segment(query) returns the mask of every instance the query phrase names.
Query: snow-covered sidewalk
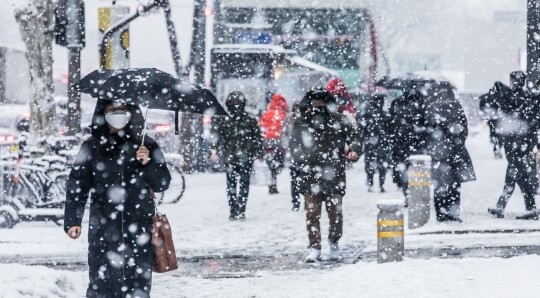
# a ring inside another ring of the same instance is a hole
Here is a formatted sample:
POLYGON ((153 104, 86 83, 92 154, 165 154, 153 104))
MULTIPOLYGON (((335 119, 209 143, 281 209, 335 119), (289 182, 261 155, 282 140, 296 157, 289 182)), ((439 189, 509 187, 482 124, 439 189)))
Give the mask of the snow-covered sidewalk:
MULTIPOLYGON (((497 258, 491 259, 480 259, 476 258, 453 260, 432 259, 428 260, 415 260, 407 259, 400 263, 379 264, 375 263, 360 263, 331 270, 322 270, 314 269, 298 271, 268 272, 259 272, 256 277, 220 279, 209 279, 181 276, 171 273, 154 275, 152 295, 156 297, 232 297, 236 298, 259 297, 296 297, 413 297, 417 298, 474 297, 537 297, 540 293, 537 284, 540 277, 540 256, 524 256, 508 259, 497 258)), ((0 297, 83 297, 88 279, 86 272, 58 271, 40 266, 0 265, 0 297)))

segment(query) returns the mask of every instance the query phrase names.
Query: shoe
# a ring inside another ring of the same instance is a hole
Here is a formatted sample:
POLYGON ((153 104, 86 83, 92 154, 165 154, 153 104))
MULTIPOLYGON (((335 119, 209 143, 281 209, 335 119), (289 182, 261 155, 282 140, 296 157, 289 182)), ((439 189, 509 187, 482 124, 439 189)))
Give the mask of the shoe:
POLYGON ((318 262, 320 261, 321 251, 321 250, 313 248, 309 248, 309 250, 305 260, 306 263, 313 263, 318 262))
POLYGON ((293 203, 293 206, 292 211, 299 211, 300 207, 300 203, 293 203))
POLYGON ((269 194, 279 194, 278 189, 277 191, 277 186, 273 185, 271 186, 269 186, 269 194))
POLYGON ((368 188, 368 192, 371 193, 375 192, 374 191, 374 190, 373 186, 369 186, 368 188))
POLYGON ((382 185, 380 188, 380 192, 383 193, 385 193, 385 189, 382 185))
POLYGON ((329 241, 329 243, 330 251, 328 256, 328 260, 332 261, 336 261, 340 259, 340 251, 341 253, 339 246, 337 242, 335 243, 333 243, 329 241))
POLYGON ((451 221, 461 223, 463 222, 460 218, 455 216, 449 215, 447 215, 447 221, 451 221))
POLYGON ((236 221, 237 220, 236 216, 230 215, 229 217, 229 221, 236 221))
POLYGON ((499 207, 495 207, 497 208, 488 208, 488 213, 497 217, 498 218, 504 218, 504 209, 499 207))
POLYGON ((242 220, 241 221, 245 220, 245 218, 246 218, 244 213, 242 213, 236 216, 237 221, 238 220, 242 220))
POLYGON ((535 209, 531 210, 529 210, 524 213, 523 215, 517 216, 516 215, 516 219, 523 220, 537 220, 539 219, 537 210, 535 209))

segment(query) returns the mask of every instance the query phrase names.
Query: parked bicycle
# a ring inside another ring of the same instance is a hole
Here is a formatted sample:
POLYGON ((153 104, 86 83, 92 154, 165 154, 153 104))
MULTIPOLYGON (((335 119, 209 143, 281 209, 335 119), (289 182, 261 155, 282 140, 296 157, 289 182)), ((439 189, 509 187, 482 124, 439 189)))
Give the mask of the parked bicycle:
POLYGON ((0 198, 0 228, 12 228, 17 222, 30 220, 51 221, 60 224, 63 217, 63 211, 68 174, 69 155, 56 151, 50 146, 35 148, 27 147, 25 139, 21 138, 18 147, 14 148, 14 152, 10 155, 3 156, 0 162, 0 188, 2 192, 0 198))
POLYGON ((167 166, 171 175, 171 180, 170 185, 167 191, 159 193, 156 193, 157 204, 173 204, 179 202, 183 195, 185 191, 185 178, 180 166, 181 162, 181 158, 180 155, 173 153, 164 153, 167 161, 167 166))

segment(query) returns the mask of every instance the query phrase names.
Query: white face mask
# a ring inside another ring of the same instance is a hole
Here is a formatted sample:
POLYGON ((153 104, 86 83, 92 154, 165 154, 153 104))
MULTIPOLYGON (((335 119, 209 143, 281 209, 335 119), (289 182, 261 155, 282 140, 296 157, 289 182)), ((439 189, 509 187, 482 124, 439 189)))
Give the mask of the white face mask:
POLYGON ((127 124, 130 120, 131 116, 131 113, 124 111, 116 111, 114 112, 108 113, 105 115, 105 119, 108 124, 112 127, 116 129, 123 129, 127 124))

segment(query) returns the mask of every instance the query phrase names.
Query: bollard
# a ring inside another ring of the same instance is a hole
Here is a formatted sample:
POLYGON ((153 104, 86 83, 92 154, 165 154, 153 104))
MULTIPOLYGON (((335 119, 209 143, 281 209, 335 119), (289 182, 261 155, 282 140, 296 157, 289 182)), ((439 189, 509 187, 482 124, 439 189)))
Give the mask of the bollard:
POLYGON ((409 157, 408 182, 408 228, 413 229, 421 227, 427 223, 430 217, 431 195, 430 187, 431 185, 431 157, 427 155, 414 155, 409 157))
POLYGON ((377 216, 377 259, 378 263, 395 262, 402 261, 404 250, 404 224, 403 213, 401 209, 403 205, 401 201, 387 201, 385 202, 380 202, 377 206, 380 210, 377 216))

